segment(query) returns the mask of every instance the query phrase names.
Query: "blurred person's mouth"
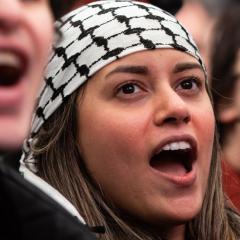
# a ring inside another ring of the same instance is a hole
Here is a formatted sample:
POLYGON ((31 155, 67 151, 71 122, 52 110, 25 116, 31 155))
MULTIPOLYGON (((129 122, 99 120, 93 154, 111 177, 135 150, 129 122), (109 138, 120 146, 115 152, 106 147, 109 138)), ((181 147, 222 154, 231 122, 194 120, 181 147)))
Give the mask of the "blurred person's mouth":
POLYGON ((0 48, 0 114, 10 114, 15 112, 21 104, 23 98, 24 92, 23 88, 24 82, 24 77, 26 73, 27 69, 27 55, 23 52, 19 51, 15 49, 7 48, 0 48))

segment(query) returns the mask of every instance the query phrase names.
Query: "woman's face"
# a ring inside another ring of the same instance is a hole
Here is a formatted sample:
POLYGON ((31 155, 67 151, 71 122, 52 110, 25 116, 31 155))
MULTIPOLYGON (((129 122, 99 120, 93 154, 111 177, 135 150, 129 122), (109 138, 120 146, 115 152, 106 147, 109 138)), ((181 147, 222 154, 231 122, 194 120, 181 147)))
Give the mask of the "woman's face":
POLYGON ((1 0, 0 3, 0 126, 5 126, 0 128, 0 148, 7 148, 11 149, 18 148, 27 134, 30 123, 33 108, 39 87, 43 79, 42 74, 50 51, 54 33, 53 26, 53 18, 49 6, 48 0, 41 0, 37 1, 33 0, 28 1, 14 0, 1 0))
POLYGON ((79 143, 82 156, 91 175, 107 198, 123 211, 154 225, 180 224, 196 216, 201 208, 207 184, 211 159, 214 133, 214 117, 212 107, 205 86, 205 78, 203 70, 197 60, 188 54, 179 51, 167 49, 144 51, 132 54, 110 64, 101 70, 89 80, 83 98, 79 98, 78 107, 79 143))

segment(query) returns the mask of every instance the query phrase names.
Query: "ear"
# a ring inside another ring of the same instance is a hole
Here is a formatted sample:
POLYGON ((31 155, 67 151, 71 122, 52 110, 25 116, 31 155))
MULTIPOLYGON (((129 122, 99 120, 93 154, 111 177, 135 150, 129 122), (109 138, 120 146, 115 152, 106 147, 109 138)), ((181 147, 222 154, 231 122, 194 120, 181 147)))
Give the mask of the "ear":
POLYGON ((238 119, 239 115, 238 117, 239 112, 238 112, 235 104, 233 102, 233 104, 226 106, 221 106, 219 109, 219 114, 218 118, 220 122, 225 123, 229 123, 233 122, 237 119, 238 119))

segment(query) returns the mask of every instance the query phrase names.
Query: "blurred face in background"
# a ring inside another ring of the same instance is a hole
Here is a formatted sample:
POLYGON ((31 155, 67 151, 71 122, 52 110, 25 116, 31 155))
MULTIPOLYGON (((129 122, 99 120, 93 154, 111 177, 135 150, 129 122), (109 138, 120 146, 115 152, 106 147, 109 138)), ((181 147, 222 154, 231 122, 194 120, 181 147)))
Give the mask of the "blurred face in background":
POLYGON ((0 150, 13 150, 19 148, 27 134, 35 101, 42 79, 42 72, 47 60, 53 38, 53 18, 49 6, 48 0, 31 1, 5 0, 0 0, 0 150))
MULTIPOLYGON (((239 48, 233 71, 233 77, 236 78, 234 90, 233 95, 233 104, 232 108, 235 109, 235 118, 236 122, 235 131, 239 133, 240 133, 240 50, 239 48)), ((236 170, 240 175, 240 166, 238 158, 236 157, 237 158, 233 158, 229 159, 231 166, 233 166, 236 170)), ((238 138, 239 140, 239 136, 238 134, 238 138)), ((238 140, 237 143, 239 144, 238 140)))
POLYGON ((231 98, 226 98, 230 100, 224 106, 226 107, 223 107, 223 105, 219 107, 219 118, 221 122, 222 123, 228 126, 232 127, 226 135, 225 140, 223 147, 224 153, 224 160, 228 162, 231 167, 239 174, 240 174, 239 153, 240 126, 240 50, 238 50, 238 54, 236 56, 235 64, 234 64, 232 77, 234 78, 234 83, 233 90, 231 98))
POLYGON ((210 61, 210 53, 211 37, 212 31, 214 24, 214 19, 209 14, 202 4, 197 1, 186 0, 184 3, 183 7, 177 12, 176 17, 188 31, 192 36, 199 49, 200 53, 203 58, 204 62, 206 65, 208 72, 209 75, 211 70, 210 61))
POLYGON ((235 94, 234 92, 235 96, 234 98, 235 100, 236 105, 237 103, 237 108, 239 113, 238 115, 238 119, 240 119, 240 50, 239 48, 238 52, 234 68, 234 77, 238 80, 236 81, 235 94))

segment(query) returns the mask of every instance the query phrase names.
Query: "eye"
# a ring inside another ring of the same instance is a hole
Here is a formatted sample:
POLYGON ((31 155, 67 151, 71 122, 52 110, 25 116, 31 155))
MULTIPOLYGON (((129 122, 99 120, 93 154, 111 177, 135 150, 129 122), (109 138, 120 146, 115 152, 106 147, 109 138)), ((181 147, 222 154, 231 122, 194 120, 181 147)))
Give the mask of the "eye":
POLYGON ((191 77, 186 79, 185 79, 180 82, 177 86, 176 90, 181 92, 183 91, 188 94, 193 94, 199 92, 201 88, 201 80, 195 77, 191 77))
POLYGON ((128 81, 121 84, 120 84, 116 87, 115 96, 120 99, 125 100, 138 100, 142 98, 146 95, 148 91, 147 90, 145 85, 144 87, 144 84, 138 81, 128 81))
POLYGON ((180 84, 183 89, 191 89, 196 88, 196 83, 192 81, 188 80, 186 81, 184 81, 180 84))
POLYGON ((134 83, 127 83, 123 85, 118 88, 118 94, 133 94, 139 92, 141 90, 140 87, 139 87, 134 83))

